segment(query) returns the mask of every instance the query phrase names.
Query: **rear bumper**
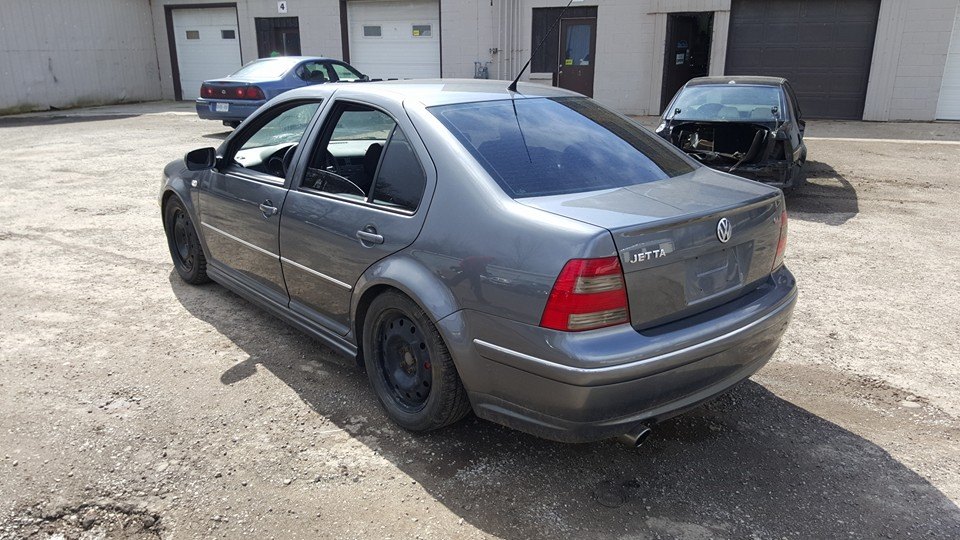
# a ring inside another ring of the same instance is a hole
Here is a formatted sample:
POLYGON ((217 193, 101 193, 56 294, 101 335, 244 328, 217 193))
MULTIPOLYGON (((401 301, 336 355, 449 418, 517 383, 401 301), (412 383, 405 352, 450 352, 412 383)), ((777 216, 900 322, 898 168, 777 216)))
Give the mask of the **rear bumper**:
POLYGON ((243 121, 267 101, 214 100, 200 99, 196 99, 196 111, 200 119, 231 121, 243 121), (220 112, 216 111, 216 103, 227 103, 229 106, 229 110, 225 112, 220 112))
POLYGON ((790 319, 798 295, 793 277, 786 269, 781 269, 754 293, 700 315, 643 333, 626 326, 570 335, 506 321, 501 318, 464 310, 442 320, 439 326, 450 347, 476 415, 545 438, 567 442, 587 442, 616 436, 641 423, 654 423, 683 412, 726 391, 761 368, 774 353, 790 319))

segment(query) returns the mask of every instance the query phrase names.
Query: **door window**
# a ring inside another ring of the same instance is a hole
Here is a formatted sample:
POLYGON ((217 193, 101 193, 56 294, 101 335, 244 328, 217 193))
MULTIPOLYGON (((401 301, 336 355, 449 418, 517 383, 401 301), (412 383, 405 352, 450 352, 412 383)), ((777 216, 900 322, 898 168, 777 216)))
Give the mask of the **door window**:
POLYGON ((588 24, 578 24, 567 27, 567 36, 564 65, 569 66, 586 66, 591 64, 591 35, 592 27, 588 24))
POLYGON ((242 134, 236 144, 240 145, 233 159, 237 165, 276 177, 282 181, 293 152, 320 106, 320 102, 297 104, 280 111, 265 123, 242 134))
POLYGON ((425 173, 406 136, 389 115, 366 105, 344 103, 335 110, 328 124, 334 127, 327 129, 311 158, 302 185, 304 189, 316 191, 359 202, 364 202, 404 212, 414 212, 418 206, 426 183, 425 173))
POLYGON ((345 64, 331 63, 329 65, 336 75, 337 80, 342 81, 348 81, 350 82, 359 80, 361 78, 361 74, 345 64))
POLYGON ((321 62, 307 62, 298 68, 297 75, 305 81, 313 83, 321 83, 336 80, 331 71, 329 65, 321 62))

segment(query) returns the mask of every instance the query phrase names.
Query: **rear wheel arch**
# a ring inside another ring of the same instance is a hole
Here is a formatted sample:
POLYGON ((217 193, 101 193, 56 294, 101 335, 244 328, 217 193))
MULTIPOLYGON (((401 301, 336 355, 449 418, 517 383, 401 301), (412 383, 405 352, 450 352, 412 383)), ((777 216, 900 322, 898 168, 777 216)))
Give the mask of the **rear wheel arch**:
POLYGON ((434 324, 443 318, 459 310, 460 306, 447 285, 422 264, 408 256, 401 255, 380 261, 366 270, 357 283, 351 310, 352 329, 358 349, 357 360, 362 365, 363 360, 362 341, 364 320, 370 305, 377 296, 392 290, 401 292, 424 310, 434 324))

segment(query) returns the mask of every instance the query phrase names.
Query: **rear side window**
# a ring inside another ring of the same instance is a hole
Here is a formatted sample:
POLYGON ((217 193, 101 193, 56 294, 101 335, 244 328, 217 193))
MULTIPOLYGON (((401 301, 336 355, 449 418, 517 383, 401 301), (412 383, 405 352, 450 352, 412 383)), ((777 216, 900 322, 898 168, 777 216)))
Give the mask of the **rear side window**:
POLYGON ((436 106, 429 109, 456 137, 511 197, 519 198, 603 190, 646 183, 691 172, 694 168, 659 138, 586 98, 537 98, 436 106))

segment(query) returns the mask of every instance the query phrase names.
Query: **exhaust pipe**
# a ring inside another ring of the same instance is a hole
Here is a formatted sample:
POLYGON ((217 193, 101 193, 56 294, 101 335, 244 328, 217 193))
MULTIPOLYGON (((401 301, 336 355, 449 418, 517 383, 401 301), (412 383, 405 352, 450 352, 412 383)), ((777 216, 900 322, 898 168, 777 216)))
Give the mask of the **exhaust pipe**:
POLYGON ((618 436, 616 440, 622 444, 630 448, 638 448, 645 442, 652 432, 650 428, 643 424, 639 424, 626 433, 618 436))

